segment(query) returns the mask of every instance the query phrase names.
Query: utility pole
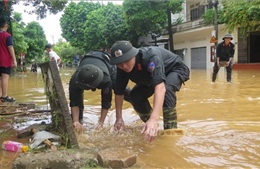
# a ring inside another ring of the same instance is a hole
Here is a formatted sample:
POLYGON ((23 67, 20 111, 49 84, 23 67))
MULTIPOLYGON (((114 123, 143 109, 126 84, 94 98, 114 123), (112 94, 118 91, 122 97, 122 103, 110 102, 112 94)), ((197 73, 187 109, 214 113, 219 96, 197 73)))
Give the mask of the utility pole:
POLYGON ((211 62, 215 62, 216 56, 216 50, 218 43, 218 16, 217 18, 218 12, 218 2, 219 4, 218 0, 214 0, 214 3, 213 0, 208 0, 209 6, 209 8, 212 8, 213 6, 214 10, 214 36, 212 33, 212 39, 211 37, 210 43, 214 43, 215 44, 211 46, 211 62))
POLYGON ((219 4, 218 0, 215 0, 213 4, 214 8, 214 27, 217 41, 216 44, 217 47, 218 39, 218 15, 217 17, 218 13, 218 2, 219 4))

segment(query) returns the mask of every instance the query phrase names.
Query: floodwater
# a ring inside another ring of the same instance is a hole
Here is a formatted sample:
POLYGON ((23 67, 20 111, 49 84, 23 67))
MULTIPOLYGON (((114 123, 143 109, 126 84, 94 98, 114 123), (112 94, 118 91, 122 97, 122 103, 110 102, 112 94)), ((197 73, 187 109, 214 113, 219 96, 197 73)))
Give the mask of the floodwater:
MULTIPOLYGON (((222 67, 215 83, 211 82, 211 70, 191 70, 191 77, 177 94, 177 98, 178 128, 184 132, 180 135, 174 133, 170 134, 160 135, 150 144, 145 142, 140 132, 140 127, 142 123, 139 118, 135 113, 130 104, 124 102, 124 109, 123 116, 127 127, 126 131, 118 133, 114 132, 112 127, 115 119, 114 103, 110 110, 106 119, 104 128, 100 130, 93 130, 96 124, 99 116, 100 104, 100 92, 85 91, 85 105, 84 122, 87 128, 86 132, 78 136, 80 147, 94 148, 92 150, 99 151, 108 148, 116 148, 123 147, 133 151, 137 156, 137 163, 132 168, 240 168, 260 168, 260 118, 259 114, 260 106, 260 70, 233 70, 232 83, 225 82, 226 74, 222 67)), ((48 102, 44 93, 43 83, 40 71, 36 74, 29 72, 29 73, 16 75, 10 78, 9 86, 9 95, 16 98, 18 102, 31 102, 36 103, 36 105, 48 107, 48 102)), ((0 122, 0 141, 11 139, 16 140, 15 135, 14 125, 7 122, 0 122)), ((67 99, 68 97, 68 85, 70 77, 74 70, 72 69, 61 69, 60 73, 67 99)), ((3 159, 10 159, 2 163, 7 169, 11 168, 11 159, 15 157, 15 153, 10 153, 2 150, 0 164, 0 167, 3 159)), ((159 122, 161 128, 163 122, 159 122)), ((23 138, 23 142, 29 141, 23 138)))

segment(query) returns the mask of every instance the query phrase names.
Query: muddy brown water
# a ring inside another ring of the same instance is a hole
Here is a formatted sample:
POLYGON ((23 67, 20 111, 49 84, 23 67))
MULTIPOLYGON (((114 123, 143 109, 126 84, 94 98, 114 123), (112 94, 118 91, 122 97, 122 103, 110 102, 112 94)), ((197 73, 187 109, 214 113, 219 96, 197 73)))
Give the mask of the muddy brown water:
MULTIPOLYGON (((130 104, 124 103, 124 117, 127 128, 126 132, 117 133, 113 132, 113 125, 115 118, 114 104, 110 110, 105 122, 105 127, 97 132, 94 128, 98 120, 100 107, 100 92, 94 92, 89 91, 85 92, 85 105, 84 122, 88 130, 77 138, 81 147, 93 148, 97 151, 107 148, 114 148, 122 147, 133 150, 137 155, 137 164, 132 168, 260 168, 260 118, 259 114, 260 104, 260 70, 233 70, 232 83, 228 83, 224 80, 226 75, 223 69, 220 69, 216 83, 211 83, 211 70, 192 70, 190 79, 177 94, 178 100, 177 104, 178 122, 179 128, 183 130, 184 135, 161 135, 157 137, 155 141, 150 144, 146 143, 140 133, 140 127, 142 123, 139 118, 135 113, 130 104)), ((18 102, 32 102, 47 109, 49 108, 44 92, 43 83, 40 71, 37 74, 29 72, 25 74, 18 74, 10 78, 9 87, 9 95, 16 98, 18 102)), ((13 124, 6 122, 0 122, 0 144, 4 140, 17 140, 26 143, 28 143, 28 138, 20 140, 16 139, 16 130, 29 124, 13 124)), ((0 152, 0 168, 11 169, 12 160, 17 154, 4 151, 0 152)), ((68 97, 68 85, 70 77, 75 69, 61 69, 60 73, 67 99, 68 97)), ((27 121, 33 121, 31 118, 27 121)), ((162 122, 159 122, 161 128, 162 122)))

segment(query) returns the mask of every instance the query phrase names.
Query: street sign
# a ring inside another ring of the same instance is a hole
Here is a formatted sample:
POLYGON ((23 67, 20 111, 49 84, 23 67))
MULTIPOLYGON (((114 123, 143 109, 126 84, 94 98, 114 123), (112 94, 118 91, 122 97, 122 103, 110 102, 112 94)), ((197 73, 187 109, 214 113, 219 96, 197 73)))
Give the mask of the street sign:
POLYGON ((212 36, 210 40, 210 43, 216 43, 217 41, 218 40, 214 37, 216 36, 212 36))

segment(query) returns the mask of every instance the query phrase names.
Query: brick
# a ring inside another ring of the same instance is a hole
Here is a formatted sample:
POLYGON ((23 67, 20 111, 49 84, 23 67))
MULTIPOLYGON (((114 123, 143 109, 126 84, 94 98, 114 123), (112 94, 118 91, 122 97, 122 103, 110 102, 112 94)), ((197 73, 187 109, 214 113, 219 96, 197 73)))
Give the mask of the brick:
POLYGON ((98 151, 97 159, 100 165, 103 167, 108 168, 106 167, 115 168, 125 168, 130 167, 136 163, 137 159, 137 158, 133 151, 122 148, 110 148, 108 149, 103 150, 99 152, 98 151))

